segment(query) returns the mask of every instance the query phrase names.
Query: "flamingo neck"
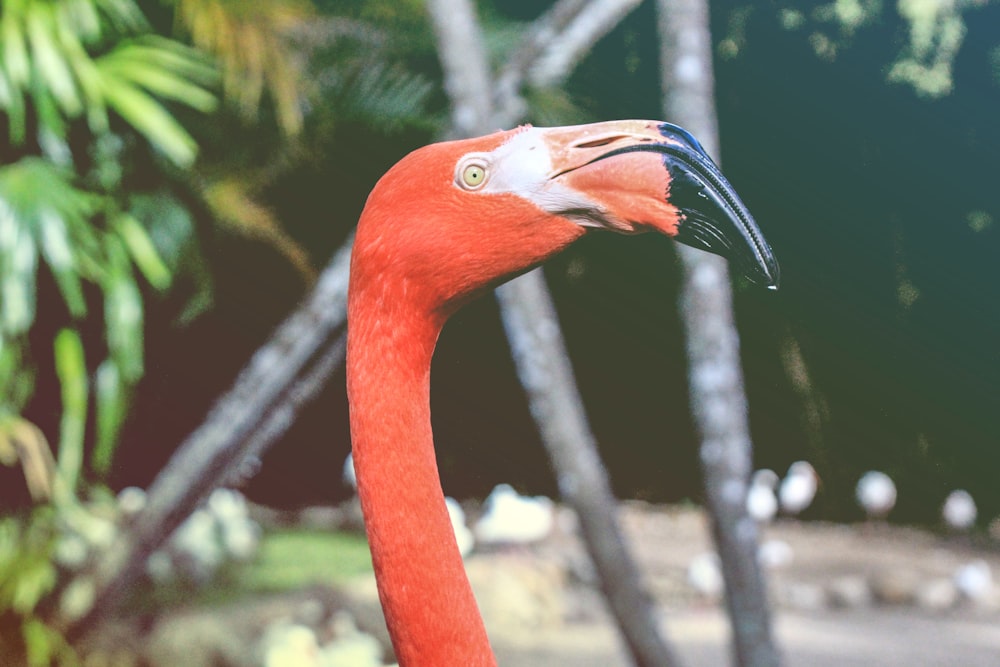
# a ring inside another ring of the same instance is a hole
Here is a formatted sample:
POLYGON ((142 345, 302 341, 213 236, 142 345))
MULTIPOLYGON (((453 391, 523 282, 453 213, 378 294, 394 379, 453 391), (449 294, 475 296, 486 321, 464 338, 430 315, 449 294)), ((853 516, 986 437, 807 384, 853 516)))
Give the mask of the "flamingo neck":
POLYGON ((438 667, 451 664, 466 667, 495 667, 496 663, 462 561, 444 499, 436 463, 431 426, 429 387, 431 359, 443 318, 385 311, 383 299, 364 299, 352 294, 348 338, 347 372, 353 454, 359 493, 384 615, 400 667, 438 667))

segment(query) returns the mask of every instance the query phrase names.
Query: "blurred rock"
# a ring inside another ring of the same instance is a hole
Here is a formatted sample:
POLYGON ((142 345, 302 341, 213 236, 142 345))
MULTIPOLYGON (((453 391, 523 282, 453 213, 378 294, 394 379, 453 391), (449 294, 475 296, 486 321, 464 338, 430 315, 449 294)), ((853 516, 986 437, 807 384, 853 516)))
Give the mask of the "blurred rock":
POLYGON ((977 559, 960 566, 955 572, 953 576, 954 585, 963 598, 977 604, 988 604, 994 596, 995 587, 990 566, 984 559, 977 559))
POLYGON ((839 577, 833 580, 828 587, 828 595, 831 606, 842 608, 857 608, 870 606, 874 599, 872 590, 866 578, 859 575, 849 575, 839 577))
POLYGON ((829 601, 827 593, 820 584, 796 581, 780 583, 775 586, 773 599, 778 605, 804 611, 818 611, 828 606, 829 601))
POLYGON ((505 631, 536 631, 561 625, 567 613, 564 593, 567 579, 565 571, 556 564, 532 559, 515 554, 499 554, 486 557, 471 557, 466 563, 466 568, 487 626, 491 628, 501 628, 505 631))
POLYGON ((881 604, 892 605, 903 605, 912 603, 915 597, 915 593, 920 583, 919 576, 914 572, 908 571, 897 567, 885 569, 873 575, 870 582, 875 599, 881 604))
POLYGON ((933 611, 942 611, 954 607, 960 597, 957 589, 951 580, 938 577, 922 583, 916 590, 914 597, 915 604, 922 609, 933 611))

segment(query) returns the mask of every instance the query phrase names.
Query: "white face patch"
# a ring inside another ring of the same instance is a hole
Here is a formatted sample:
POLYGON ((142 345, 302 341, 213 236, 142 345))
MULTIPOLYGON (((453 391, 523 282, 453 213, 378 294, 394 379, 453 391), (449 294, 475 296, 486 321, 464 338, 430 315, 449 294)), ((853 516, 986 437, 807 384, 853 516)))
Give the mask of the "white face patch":
POLYGON ((592 227, 601 227, 602 207, 581 193, 566 186, 553 179, 556 174, 547 145, 539 128, 525 128, 511 137, 508 141, 490 152, 478 152, 466 154, 457 162, 454 180, 455 186, 467 191, 480 193, 484 195, 507 193, 515 194, 533 203, 546 212, 570 217, 582 225, 592 227), (484 170, 482 178, 478 178, 477 168, 484 170))

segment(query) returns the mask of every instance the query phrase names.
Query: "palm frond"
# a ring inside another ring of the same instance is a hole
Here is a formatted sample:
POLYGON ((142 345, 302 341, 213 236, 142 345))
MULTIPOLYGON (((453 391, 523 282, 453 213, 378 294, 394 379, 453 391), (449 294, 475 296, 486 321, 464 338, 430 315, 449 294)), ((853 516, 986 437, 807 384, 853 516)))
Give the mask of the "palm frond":
POLYGON ((225 95, 247 119, 256 117, 265 91, 269 94, 276 111, 279 126, 287 136, 294 136, 302 129, 302 114, 303 80, 300 67, 288 43, 289 36, 293 29, 306 22, 312 16, 312 5, 304 0, 285 0, 278 2, 263 0, 176 0, 177 16, 180 24, 187 30, 196 46, 215 55, 221 63, 225 95))
POLYGON ((255 199, 248 185, 248 180, 235 176, 226 178, 207 184, 203 190, 203 196, 217 221, 243 236, 264 241, 281 253, 296 270, 307 284, 311 284, 316 279, 316 271, 305 248, 284 231, 277 217, 272 211, 255 199))
POLYGON ((334 64, 325 71, 320 81, 325 99, 332 105, 334 114, 342 119, 369 120, 385 131, 394 131, 407 124, 424 122, 428 119, 427 104, 435 88, 433 82, 423 75, 406 70, 402 66, 385 62, 376 58, 359 58, 334 64))
POLYGON ((35 305, 35 276, 39 252, 45 260, 57 281, 67 306, 73 315, 82 316, 86 311, 80 280, 81 259, 94 245, 94 232, 88 221, 99 204, 94 195, 73 186, 65 172, 50 162, 39 158, 26 158, 18 162, 0 168, 0 290, 4 297, 0 303, 0 332, 11 337, 23 335, 34 321, 35 305))
POLYGON ((182 166, 192 163, 196 147, 193 140, 159 101, 168 100, 205 112, 213 110, 216 102, 209 88, 214 82, 213 68, 197 52, 174 41, 151 36, 138 37, 149 28, 134 0, 7 0, 0 17, 0 110, 8 116, 8 138, 15 147, 24 143, 29 122, 27 110, 34 109, 38 122, 38 141, 47 157, 67 165, 71 159, 66 138, 69 123, 84 114, 92 132, 105 133, 109 125, 107 111, 110 107, 173 161, 182 166), (108 51, 105 43, 113 36, 116 44, 108 51), (98 58, 91 52, 104 52, 98 58))

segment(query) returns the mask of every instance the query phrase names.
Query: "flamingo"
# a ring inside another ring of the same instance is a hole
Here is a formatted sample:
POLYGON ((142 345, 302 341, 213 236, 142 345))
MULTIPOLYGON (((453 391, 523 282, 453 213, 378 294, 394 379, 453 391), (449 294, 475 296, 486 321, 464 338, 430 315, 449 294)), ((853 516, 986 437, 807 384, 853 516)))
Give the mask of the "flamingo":
POLYGON ((509 484, 502 484, 495 487, 484 503, 485 510, 483 515, 475 525, 475 535, 480 542, 491 544, 525 544, 540 541, 550 534, 555 523, 555 508, 553 502, 544 496, 534 497, 521 496, 509 484))
POLYGON ((897 498, 897 489, 892 479, 886 474, 880 471, 867 471, 858 481, 856 487, 856 500, 869 519, 884 520, 895 506, 897 498))
POLYGON ((763 525, 770 523, 776 515, 778 510, 778 502, 775 491, 780 480, 776 472, 770 469, 761 469, 754 472, 751 478, 751 483, 747 494, 746 505, 747 511, 751 518, 763 525))
POLYGON ((809 507, 814 499, 817 491, 818 477, 813 466, 806 461, 796 461, 790 465, 789 469, 779 488, 778 495, 780 506, 783 512, 792 516, 796 516, 809 507))
POLYGON ((352 258, 348 305, 347 379, 354 466, 382 609, 400 667, 493 666, 496 662, 462 562, 444 500, 434 454, 429 401, 431 359, 440 330, 450 315, 476 295, 544 261, 589 231, 602 228, 622 233, 656 230, 684 243, 730 257, 751 280, 776 289, 779 269, 770 248, 739 197, 691 134, 669 123, 632 120, 553 128, 522 127, 481 137, 429 145, 407 155, 381 178, 370 194, 358 224, 352 258))
POLYGON ((963 489, 959 489, 951 492, 946 498, 942 506, 942 517, 945 523, 951 530, 960 532, 969 530, 975 523, 978 514, 976 504, 970 493, 963 489))

